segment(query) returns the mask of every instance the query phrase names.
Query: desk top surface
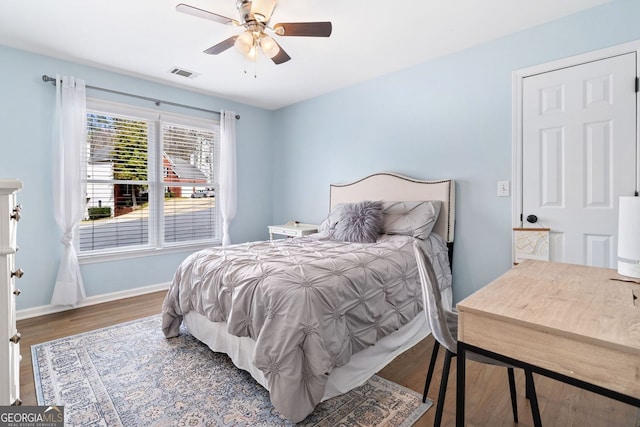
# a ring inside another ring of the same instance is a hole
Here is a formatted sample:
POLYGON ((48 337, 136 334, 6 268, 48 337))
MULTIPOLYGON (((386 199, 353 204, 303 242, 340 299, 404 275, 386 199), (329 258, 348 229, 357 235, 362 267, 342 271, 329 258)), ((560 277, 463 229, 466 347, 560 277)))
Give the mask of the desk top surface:
MULTIPOLYGON (((579 336, 584 340, 640 354, 640 284, 610 279, 626 279, 611 269, 528 260, 509 271, 456 305, 460 313, 467 312, 489 317, 558 335, 579 336)), ((465 316, 459 316, 462 322, 465 316)))

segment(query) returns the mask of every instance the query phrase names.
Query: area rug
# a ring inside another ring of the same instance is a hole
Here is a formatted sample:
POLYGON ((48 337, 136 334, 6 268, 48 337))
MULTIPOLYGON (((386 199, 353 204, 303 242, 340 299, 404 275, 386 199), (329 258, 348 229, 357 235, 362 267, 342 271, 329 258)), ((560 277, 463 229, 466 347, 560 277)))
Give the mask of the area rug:
MULTIPOLYGON (((268 392, 247 373, 236 368, 226 354, 216 353, 193 337, 183 328, 179 337, 166 340, 161 331, 161 319, 158 315, 32 346, 32 359, 37 400, 39 405, 65 405, 65 425, 136 426, 290 426, 295 424, 282 417, 270 402, 268 392)), ((299 426, 410 426, 431 406, 431 402, 422 403, 420 394, 376 376, 360 387, 322 403, 299 426)))

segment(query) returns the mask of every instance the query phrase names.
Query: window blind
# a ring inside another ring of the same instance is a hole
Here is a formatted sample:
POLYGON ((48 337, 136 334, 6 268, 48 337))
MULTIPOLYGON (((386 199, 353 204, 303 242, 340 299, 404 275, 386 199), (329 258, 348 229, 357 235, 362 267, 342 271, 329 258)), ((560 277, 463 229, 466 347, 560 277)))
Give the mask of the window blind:
POLYGON ((199 129, 163 122, 162 129, 164 204, 164 241, 168 243, 172 242, 195 241, 203 239, 212 239, 217 237, 218 222, 216 206, 216 180, 214 171, 218 133, 211 130, 199 129))
POLYGON ((87 142, 82 161, 86 162, 87 170, 86 210, 79 232, 79 253, 85 253, 157 248, 219 238, 218 210, 215 203, 216 187, 216 159, 219 141, 219 127, 211 122, 211 126, 193 125, 194 120, 167 120, 147 114, 135 115, 135 108, 128 107, 125 114, 88 109, 87 118, 87 142))

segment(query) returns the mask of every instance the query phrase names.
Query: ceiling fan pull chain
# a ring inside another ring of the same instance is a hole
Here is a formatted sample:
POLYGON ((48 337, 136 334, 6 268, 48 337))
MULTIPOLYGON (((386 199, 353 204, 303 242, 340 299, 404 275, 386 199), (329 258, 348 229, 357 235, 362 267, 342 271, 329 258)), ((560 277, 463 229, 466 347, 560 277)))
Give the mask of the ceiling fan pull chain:
POLYGON ((259 53, 259 38, 257 35, 254 39, 254 78, 257 78, 257 64, 259 53))

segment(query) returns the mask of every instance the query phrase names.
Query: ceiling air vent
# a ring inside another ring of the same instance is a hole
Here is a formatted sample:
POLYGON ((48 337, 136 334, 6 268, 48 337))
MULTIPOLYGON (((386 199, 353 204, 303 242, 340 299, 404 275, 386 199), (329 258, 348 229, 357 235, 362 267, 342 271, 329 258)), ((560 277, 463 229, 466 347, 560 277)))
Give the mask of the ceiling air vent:
POLYGON ((175 67, 170 70, 170 73, 184 77, 190 78, 194 78, 198 76, 198 73, 193 72, 188 70, 177 67, 175 67))

